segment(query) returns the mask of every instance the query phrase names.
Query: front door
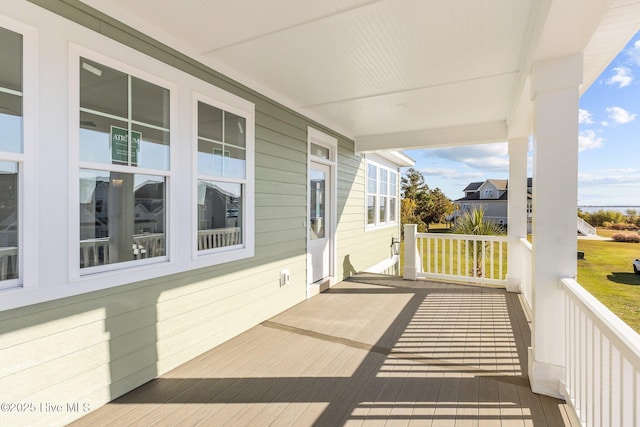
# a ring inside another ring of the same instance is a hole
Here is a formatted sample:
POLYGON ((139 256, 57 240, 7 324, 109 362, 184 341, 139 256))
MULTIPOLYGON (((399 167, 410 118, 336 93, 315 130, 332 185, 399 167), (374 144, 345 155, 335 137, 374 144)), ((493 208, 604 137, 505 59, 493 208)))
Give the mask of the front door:
POLYGON ((330 216, 332 211, 330 204, 332 199, 331 190, 331 171, 330 166, 311 162, 309 172, 310 209, 309 212, 309 243, 308 247, 310 260, 311 276, 311 282, 314 283, 326 278, 330 275, 331 239, 331 228, 332 220, 330 216))

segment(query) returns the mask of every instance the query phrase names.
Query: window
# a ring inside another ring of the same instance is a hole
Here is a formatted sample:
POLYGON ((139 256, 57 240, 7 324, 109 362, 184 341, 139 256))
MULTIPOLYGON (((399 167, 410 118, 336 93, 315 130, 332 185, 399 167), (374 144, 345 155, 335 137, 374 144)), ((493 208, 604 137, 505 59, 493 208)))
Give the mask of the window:
POLYGON ((493 190, 491 189, 487 189, 485 190, 484 191, 485 195, 484 193, 485 198, 492 198, 493 196, 493 190))
POLYGON ((167 201, 166 196, 170 166, 170 132, 169 115, 170 91, 163 87, 80 56, 78 65, 80 78, 79 145, 80 169, 79 177, 80 241, 79 265, 83 274, 112 269, 111 265, 157 258, 166 259, 166 223, 167 201))
POLYGON ((375 225, 377 222, 376 208, 377 204, 377 194, 378 190, 377 181, 377 173, 378 169, 376 165, 369 163, 367 166, 367 225, 375 225))
POLYGON ((243 247, 245 230, 244 221, 247 179, 247 118, 198 100, 197 104, 198 172, 197 189, 198 231, 197 247, 198 251, 208 251, 231 247, 243 247))
POLYGON ((0 141, 0 288, 18 285, 21 276, 19 259, 20 253, 21 230, 20 191, 22 170, 24 162, 23 137, 23 41, 22 35, 0 27, 0 127, 2 134, 0 141))
POLYGON ((379 226, 397 222, 397 203, 398 177, 397 172, 389 168, 367 161, 367 227, 379 226))

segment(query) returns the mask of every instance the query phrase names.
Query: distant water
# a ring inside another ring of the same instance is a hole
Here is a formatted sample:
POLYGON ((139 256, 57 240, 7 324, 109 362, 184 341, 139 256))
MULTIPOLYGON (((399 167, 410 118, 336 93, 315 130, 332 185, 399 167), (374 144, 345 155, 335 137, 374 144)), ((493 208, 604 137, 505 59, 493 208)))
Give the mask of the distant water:
POLYGON ((589 213, 596 212, 600 210, 609 211, 615 211, 623 213, 630 209, 635 209, 640 215, 640 206, 579 206, 582 212, 589 213))

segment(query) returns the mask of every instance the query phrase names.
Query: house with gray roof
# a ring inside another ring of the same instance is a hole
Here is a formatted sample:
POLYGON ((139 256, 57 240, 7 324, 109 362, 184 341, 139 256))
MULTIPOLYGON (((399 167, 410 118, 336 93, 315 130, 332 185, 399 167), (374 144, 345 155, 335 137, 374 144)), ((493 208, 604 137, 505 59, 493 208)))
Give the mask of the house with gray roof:
MULTIPOLYGON (((471 212, 474 208, 483 210, 487 220, 506 226, 508 214, 508 180, 504 179, 489 179, 479 182, 473 182, 467 185, 463 191, 465 196, 454 201, 456 208, 453 215, 454 222, 467 212, 471 212)), ((532 178, 527 178, 527 232, 531 233, 532 191, 532 178)))

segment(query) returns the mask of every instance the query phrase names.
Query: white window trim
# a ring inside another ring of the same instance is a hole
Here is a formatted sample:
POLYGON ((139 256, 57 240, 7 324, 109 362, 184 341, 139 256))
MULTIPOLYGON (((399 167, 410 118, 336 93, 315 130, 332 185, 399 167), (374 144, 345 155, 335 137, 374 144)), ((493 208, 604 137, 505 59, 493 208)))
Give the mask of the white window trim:
POLYGON ((399 192, 400 186, 399 184, 400 174, 397 167, 389 164, 382 159, 370 154, 365 157, 365 192, 364 215, 365 228, 367 231, 378 230, 386 228, 396 227, 399 223, 398 219, 399 215, 400 196, 399 192), (377 171, 376 182, 375 207, 374 208, 376 221, 373 225, 368 223, 368 198, 370 194, 368 189, 369 171, 369 164, 374 165, 377 171), (381 197, 386 197, 388 201, 394 196, 396 200, 395 207, 395 220, 389 222, 390 212, 388 205, 385 214, 386 217, 382 222, 379 217, 379 201, 381 197), (380 173, 381 169, 387 170, 387 195, 380 195, 380 173), (395 196, 390 195, 391 187, 391 174, 395 174, 395 181, 396 192, 395 196))
POLYGON ((193 136, 192 149, 192 237, 192 260, 200 266, 205 266, 221 264, 254 256, 255 252, 255 105, 237 96, 211 86, 206 91, 193 91, 192 96, 192 132, 193 136), (245 118, 246 128, 245 153, 246 160, 245 167, 245 179, 240 179, 221 177, 202 177, 198 172, 198 101, 245 118), (242 244, 238 245, 201 251, 198 250, 198 193, 197 186, 199 179, 210 179, 225 182, 234 182, 243 184, 242 234, 242 244))
MULTIPOLYGON (((8 0, 0 5, 0 25, 23 35, 23 154, 11 157, 24 162, 21 179, 21 221, 20 266, 22 285, 0 290, 0 311, 88 293, 180 273, 212 265, 211 257, 200 257, 194 260, 189 248, 193 248, 193 225, 189 218, 195 208, 194 201, 193 151, 192 94, 196 92, 226 104, 228 112, 238 108, 251 114, 247 124, 249 149, 254 151, 255 125, 255 107, 253 103, 229 93, 209 83, 91 30, 28 2, 8 0), (152 170, 152 174, 167 176, 166 215, 167 260, 146 265, 137 261, 131 267, 80 276, 79 255, 79 175, 81 163, 79 157, 79 59, 80 55, 157 84, 170 90, 170 172, 152 170), (40 206, 47 208, 48 215, 41 215, 40 206), (38 146, 40 138, 47 143, 38 146)), ((254 193, 254 163, 247 163, 247 200, 246 211, 251 213, 245 224, 253 229, 254 193)), ((248 232, 246 242, 246 256, 253 256, 254 235, 248 232)))
POLYGON ((141 271, 152 268, 149 264, 167 263, 173 252, 172 237, 173 223, 171 190, 175 166, 175 152, 177 120, 177 86, 167 80, 143 70, 155 68, 136 67, 72 42, 69 47, 69 151, 70 155, 69 164, 69 199, 70 203, 69 220, 69 278, 70 282, 92 280, 101 275, 122 274, 132 270, 141 271), (165 177, 165 241, 166 255, 158 257, 110 264, 97 267, 80 268, 79 263, 80 256, 79 203, 79 194, 78 185, 81 169, 118 170, 127 173, 132 173, 131 167, 105 164, 80 160, 79 136, 80 130, 79 118, 80 104, 80 75, 79 66, 81 57, 83 57, 119 71, 157 85, 169 91, 170 95, 169 107, 170 111, 169 170, 135 168, 135 173, 165 177))
POLYGON ((37 287, 38 269, 38 214, 39 210, 37 180, 37 131, 38 69, 38 33, 36 29, 0 14, 0 27, 22 35, 22 119, 23 149, 21 153, 14 153, 4 152, 0 157, 0 161, 4 161, 18 163, 18 278, 0 282, 0 290, 14 290, 31 289, 37 287), (25 257, 29 255, 29 269, 25 268, 25 257))

